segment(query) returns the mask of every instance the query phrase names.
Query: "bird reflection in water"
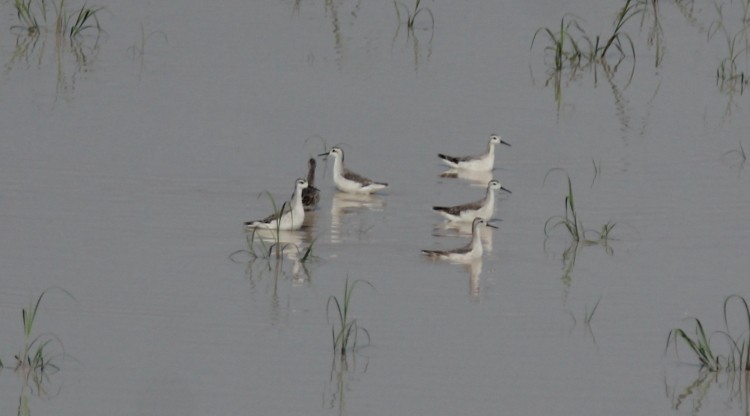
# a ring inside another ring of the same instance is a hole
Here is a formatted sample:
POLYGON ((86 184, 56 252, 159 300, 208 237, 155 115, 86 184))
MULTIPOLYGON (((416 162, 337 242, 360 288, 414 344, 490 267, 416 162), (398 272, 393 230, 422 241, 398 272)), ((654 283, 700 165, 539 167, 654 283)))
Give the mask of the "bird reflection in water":
MULTIPOLYGON (((341 243, 344 235, 348 234, 349 231, 345 230, 348 220, 354 213, 361 213, 369 211, 382 211, 385 206, 385 202, 380 196, 372 194, 357 194, 340 192, 336 192, 332 198, 331 213, 331 243, 341 243)), ((360 223, 355 231, 360 235, 367 232, 370 228, 363 222, 360 223)))
MULTIPOLYGON (((448 221, 444 221, 435 225, 433 232, 433 236, 439 237, 450 236, 472 236, 472 223, 448 221)), ((485 252, 491 252, 493 248, 493 238, 494 228, 490 227, 480 227, 478 231, 485 252)), ((501 221, 498 219, 492 219, 490 222, 501 221)))
MULTIPOLYGON (((443 229, 459 234, 463 231, 471 231, 471 241, 468 245, 452 250, 422 250, 423 254, 434 260, 440 259, 449 261, 452 264, 456 264, 463 265, 465 269, 469 274, 469 294, 477 301, 480 293, 480 277, 482 270, 482 258, 485 251, 491 251, 492 245, 492 235, 491 228, 498 228, 490 224, 483 219, 478 217, 472 222, 470 230, 460 229, 461 225, 453 223, 446 223, 442 224, 443 229), (484 246, 488 244, 489 250, 484 246)), ((439 236, 442 234, 433 234, 439 236)))
POLYGON ((474 299, 478 299, 480 292, 480 277, 482 270, 482 258, 470 262, 467 264, 465 266, 469 273, 469 293, 474 299))
POLYGON ((438 175, 442 178, 455 178, 464 180, 480 185, 485 186, 489 181, 493 179, 493 171, 475 171, 457 168, 451 168, 438 175))
POLYGON ((314 241, 312 234, 317 218, 317 212, 307 212, 302 228, 294 231, 265 229, 255 229, 247 231, 247 242, 248 246, 246 250, 238 250, 230 255, 230 259, 236 262, 241 262, 238 258, 242 252, 247 255, 246 274, 254 287, 256 280, 261 280, 265 272, 272 272, 274 277, 274 293, 276 289, 276 284, 280 275, 291 277, 294 284, 300 284, 310 280, 310 276, 307 265, 312 257, 312 248, 314 241), (291 269, 288 273, 283 271, 285 261, 291 261, 291 269))

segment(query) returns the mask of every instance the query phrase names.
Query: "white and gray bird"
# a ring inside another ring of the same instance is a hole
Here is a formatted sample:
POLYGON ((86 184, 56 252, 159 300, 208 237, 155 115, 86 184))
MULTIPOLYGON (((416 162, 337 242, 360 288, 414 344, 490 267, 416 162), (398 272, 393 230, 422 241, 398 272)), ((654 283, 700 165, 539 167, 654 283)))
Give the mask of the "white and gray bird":
POLYGON ((320 156, 329 156, 334 158, 333 175, 333 179, 337 189, 340 191, 348 193, 369 194, 388 187, 388 183, 377 182, 360 175, 348 169, 344 165, 344 151, 339 147, 334 147, 328 152, 317 155, 320 156))
POLYGON ((485 226, 497 229, 497 227, 488 223, 485 219, 477 217, 473 220, 472 227, 472 233, 471 242, 465 246, 451 250, 422 250, 422 253, 433 259, 444 259, 459 262, 463 262, 475 260, 481 258, 483 254, 483 248, 481 240, 479 226, 485 226))
POLYGON ((447 220, 461 222, 469 222, 478 217, 489 220, 494 213, 495 199, 494 190, 502 190, 511 193, 511 191, 501 185, 500 181, 493 179, 488 182, 485 198, 480 199, 469 203, 453 206, 434 206, 433 210, 447 219, 447 220))
POLYGON ((438 156, 444 163, 451 167, 475 171, 491 171, 494 166, 494 158, 495 146, 499 144, 510 146, 510 144, 503 140, 499 135, 494 134, 490 136, 486 152, 480 155, 470 156, 450 156, 445 154, 439 153, 438 156))
POLYGON ((295 181, 295 189, 291 201, 287 201, 283 203, 279 211, 270 215, 262 220, 250 221, 245 223, 246 229, 254 229, 252 228, 275 230, 297 230, 301 228, 304 221, 305 213, 304 207, 302 201, 302 191, 308 187, 308 183, 306 179, 300 178, 295 181))

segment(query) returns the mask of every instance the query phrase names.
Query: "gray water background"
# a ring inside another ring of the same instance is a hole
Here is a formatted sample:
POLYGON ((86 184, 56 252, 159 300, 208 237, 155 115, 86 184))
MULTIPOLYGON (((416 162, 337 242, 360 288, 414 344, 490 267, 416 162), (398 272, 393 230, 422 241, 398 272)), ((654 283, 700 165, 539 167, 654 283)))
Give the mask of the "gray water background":
MULTIPOLYGON (((610 33, 619 2, 422 2, 434 15, 434 27, 423 12, 412 32, 398 22, 392 1, 300 1, 256 2, 100 2, 101 38, 86 37, 84 65, 67 44, 56 48, 54 32, 42 32, 34 48, 18 51, 25 37, 9 29, 18 22, 11 2, 2 3, 0 103, 0 358, 7 367, 0 374, 1 413, 17 414, 20 395, 29 394, 12 368, 14 356, 24 343, 20 312, 45 289, 56 288, 46 292, 35 329, 59 336, 65 355, 45 397, 29 396, 30 413, 64 415, 174 415, 239 414, 277 415, 490 414, 747 414, 746 394, 726 374, 704 377, 687 350, 678 357, 664 346, 670 328, 692 329, 685 317, 698 316, 710 330, 723 328, 722 305, 727 294, 748 294, 748 180, 737 151, 748 137, 747 96, 723 92, 716 83, 716 69, 727 53, 724 39, 706 36, 717 15, 711 2, 695 3, 692 17, 676 2, 659 3, 665 56, 657 68, 646 28, 633 21, 626 28, 637 51, 632 81, 628 83, 630 57, 609 84, 602 71, 584 70, 563 85, 559 106, 547 77, 546 38, 531 39, 539 27, 557 28, 566 12, 580 16, 588 34, 610 33), (271 212, 267 191, 278 200, 288 197, 309 156, 324 151, 324 144, 344 143, 350 168, 392 186, 371 201, 350 202, 335 195, 330 169, 321 159, 317 179, 323 200, 308 229, 289 238, 313 246, 314 259, 302 268, 291 258, 252 261, 238 250, 247 249, 242 223, 271 212), (463 179, 441 178, 436 153, 480 153, 491 133, 499 133, 513 146, 499 148, 494 176, 514 193, 501 199, 495 215, 500 219, 478 277, 462 266, 424 260, 419 250, 464 245, 466 236, 446 236, 430 206, 465 202, 482 196, 483 188, 463 179), (375 287, 357 286, 351 313, 371 336, 371 345, 352 354, 345 369, 333 358, 326 306, 330 295, 341 296, 346 278, 367 280, 375 287), (560 227, 545 237, 545 221, 564 212, 565 174, 552 168, 563 168, 571 178, 578 212, 588 229, 616 222, 609 245, 578 248, 573 267, 562 258, 571 241, 560 227), (589 326, 583 320, 597 306, 589 326)), ((736 32, 740 3, 725 3, 726 25, 736 32)))

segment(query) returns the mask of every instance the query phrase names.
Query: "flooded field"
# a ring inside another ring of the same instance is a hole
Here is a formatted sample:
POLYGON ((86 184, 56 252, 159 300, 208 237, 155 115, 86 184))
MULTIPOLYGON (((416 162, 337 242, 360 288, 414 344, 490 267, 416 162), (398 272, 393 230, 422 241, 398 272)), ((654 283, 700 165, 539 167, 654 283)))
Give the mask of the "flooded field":
POLYGON ((748 1, 519 2, 292 0, 261 2, 64 2, 31 2, 2 2, 0 25, 0 125, 4 126, 0 144, 0 413, 26 415, 373 415, 526 414, 601 415, 664 414, 748 414, 747 357, 749 276, 750 186, 745 168, 749 126, 747 82, 750 33, 748 1), (495 191, 494 228, 481 228, 482 258, 461 264, 427 258, 420 250, 448 250, 468 244, 471 228, 445 222, 433 209, 482 199, 493 177, 512 193, 495 191), (299 231, 246 233, 242 224, 268 216, 288 198, 314 156, 320 200, 299 231), (370 196, 336 192, 331 158, 316 157, 336 145, 344 149, 349 169, 390 186, 370 196), (497 147, 493 172, 450 170, 436 156, 482 154, 492 133, 511 144, 497 147), (686 340, 700 340, 696 324, 703 325, 711 352, 704 367, 686 340))

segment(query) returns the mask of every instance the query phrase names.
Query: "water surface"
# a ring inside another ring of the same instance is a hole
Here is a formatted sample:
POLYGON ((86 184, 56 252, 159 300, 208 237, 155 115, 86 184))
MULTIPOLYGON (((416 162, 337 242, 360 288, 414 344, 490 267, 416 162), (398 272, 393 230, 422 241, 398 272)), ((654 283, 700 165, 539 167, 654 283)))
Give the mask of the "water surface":
MULTIPOLYGON (((19 396, 27 395, 33 414, 79 415, 84 414, 565 414, 740 414, 748 411, 725 378, 702 377, 689 353, 664 354, 666 335, 689 315, 701 318, 709 330, 723 328, 722 305, 727 294, 747 294, 748 183, 737 153, 748 129, 746 95, 720 89, 714 74, 727 52, 721 37, 706 38, 716 16, 712 3, 696 4, 692 14, 678 2, 659 3, 665 55, 656 67, 654 47, 635 21, 625 26, 637 50, 609 80, 598 66, 564 79, 558 101, 548 78, 543 37, 530 44, 537 27, 556 28, 565 12, 582 17, 587 34, 610 33, 616 8, 586 1, 506 4, 427 2, 435 24, 422 13, 412 32, 398 22, 392 2, 336 1, 102 4, 100 38, 86 37, 84 62, 67 43, 56 48, 54 31, 42 32, 35 47, 19 54, 13 6, 4 7, 0 57, 5 64, 0 83, 0 263, 4 266, 0 294, 0 358, 7 367, 0 374, 2 413, 18 413, 19 396), (320 161, 317 182, 323 197, 306 230, 285 236, 285 243, 313 247, 314 258, 302 265, 294 249, 279 259, 252 259, 248 249, 242 223, 271 213, 267 190, 278 202, 289 196, 309 157, 342 143, 350 168, 392 186, 373 198, 349 198, 334 191, 330 166, 320 161), (482 197, 487 178, 445 178, 435 153, 481 153, 491 133, 500 133, 513 147, 499 147, 493 176, 514 192, 497 202, 498 229, 490 233, 480 268, 427 260, 419 250, 458 247, 467 241, 463 233, 441 229, 431 206, 466 202, 482 197), (42 305, 36 330, 57 335, 66 357, 43 399, 28 391, 13 369, 13 356, 24 344, 20 311, 48 287, 62 287, 76 298, 51 289, 42 305), (326 308, 330 295, 341 296, 346 278, 368 280, 354 291, 351 313, 371 336, 371 345, 350 355, 346 367, 333 357, 326 308), (588 229, 616 222, 609 245, 574 248, 562 228, 545 237, 544 224, 552 216, 564 214, 565 174, 552 168, 563 168, 572 180, 578 212, 588 229), (711 400, 693 400, 688 389, 696 380, 711 400), (597 305, 589 326, 584 317, 597 305)), ((738 4, 726 3, 727 28, 737 32, 738 4)))

